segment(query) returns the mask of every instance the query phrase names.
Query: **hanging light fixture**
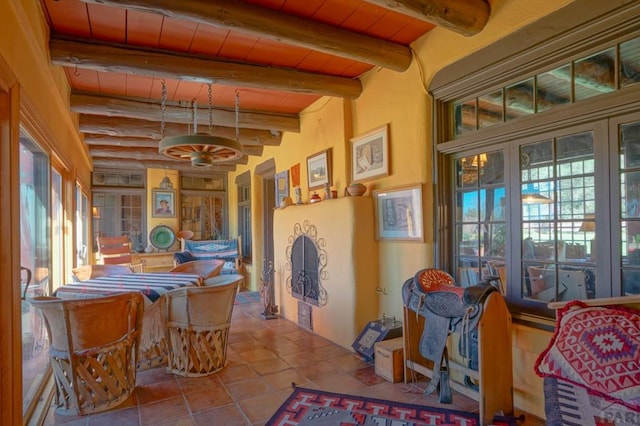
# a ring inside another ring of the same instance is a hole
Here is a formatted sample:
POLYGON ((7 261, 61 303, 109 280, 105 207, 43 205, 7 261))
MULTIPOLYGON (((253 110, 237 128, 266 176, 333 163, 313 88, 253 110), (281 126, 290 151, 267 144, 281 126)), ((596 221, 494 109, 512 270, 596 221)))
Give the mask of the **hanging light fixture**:
POLYGON ((197 101, 192 101, 192 133, 188 134, 170 137, 164 137, 166 102, 167 94, 165 82, 162 79, 162 101, 161 106, 162 110, 161 133, 162 139, 159 143, 159 153, 174 160, 190 160, 193 167, 202 168, 209 167, 214 164, 231 161, 241 158, 243 154, 242 146, 239 142, 239 95, 236 91, 235 119, 236 131, 236 140, 212 135, 213 120, 212 89, 210 82, 208 86, 209 128, 209 133, 198 133, 197 110, 197 101))
POLYGON ((521 193, 521 200, 523 204, 550 204, 554 203, 554 200, 541 194, 538 190, 534 188, 532 184, 527 184, 527 187, 521 193))

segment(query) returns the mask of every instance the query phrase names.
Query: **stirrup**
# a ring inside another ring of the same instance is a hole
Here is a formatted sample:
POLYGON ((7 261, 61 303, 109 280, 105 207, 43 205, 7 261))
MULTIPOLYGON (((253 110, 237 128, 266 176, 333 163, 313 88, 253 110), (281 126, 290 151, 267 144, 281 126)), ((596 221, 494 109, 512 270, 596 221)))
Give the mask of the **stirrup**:
POLYGON ((452 404, 452 393, 450 385, 449 369, 449 365, 447 349, 445 347, 442 358, 442 362, 440 367, 440 371, 439 392, 439 402, 445 404, 452 404))

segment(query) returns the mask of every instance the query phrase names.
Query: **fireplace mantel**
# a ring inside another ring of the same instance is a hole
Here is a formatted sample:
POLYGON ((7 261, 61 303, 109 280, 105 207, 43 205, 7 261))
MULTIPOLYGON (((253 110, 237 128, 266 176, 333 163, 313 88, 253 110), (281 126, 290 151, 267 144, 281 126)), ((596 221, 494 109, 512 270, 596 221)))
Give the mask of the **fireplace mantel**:
POLYGON ((314 332, 346 348, 350 348, 352 343, 367 323, 378 318, 378 295, 375 290, 378 285, 378 250, 375 238, 373 201, 371 197, 342 197, 313 204, 295 205, 276 210, 274 216, 274 247, 276 300, 284 317, 297 323, 298 319, 298 299, 293 298, 286 288, 287 277, 291 275, 291 270, 286 268, 290 261, 287 257, 287 247, 291 245, 295 226, 314 225, 317 232, 316 239, 323 239, 327 259, 326 266, 327 278, 321 282, 327 293, 327 302, 325 306, 311 308, 312 314, 312 327, 314 332))

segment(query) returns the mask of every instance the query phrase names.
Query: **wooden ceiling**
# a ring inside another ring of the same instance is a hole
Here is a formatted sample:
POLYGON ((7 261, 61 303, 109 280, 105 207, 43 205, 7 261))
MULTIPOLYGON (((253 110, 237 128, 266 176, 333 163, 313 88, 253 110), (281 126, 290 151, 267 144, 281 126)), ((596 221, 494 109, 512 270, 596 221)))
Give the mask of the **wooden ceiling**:
POLYGON ((359 77, 375 66, 401 72, 406 70, 413 58, 409 44, 438 25, 469 37, 483 29, 490 15, 490 4, 484 0, 76 0, 41 0, 42 8, 50 29, 50 58, 52 63, 64 67, 71 89, 70 108, 79 114, 79 124, 96 168, 143 168, 152 167, 191 170, 190 162, 167 159, 158 152, 163 116, 165 137, 191 133, 195 101, 199 132, 208 131, 215 135, 240 140, 244 155, 238 160, 213 166, 212 170, 233 170, 236 164, 246 163, 248 155, 261 155, 263 146, 278 146, 284 132, 299 132, 299 112, 324 95, 356 99, 363 90, 359 77), (164 112, 161 104, 163 80, 167 89, 164 112), (239 104, 239 114, 235 114, 236 100, 239 104))

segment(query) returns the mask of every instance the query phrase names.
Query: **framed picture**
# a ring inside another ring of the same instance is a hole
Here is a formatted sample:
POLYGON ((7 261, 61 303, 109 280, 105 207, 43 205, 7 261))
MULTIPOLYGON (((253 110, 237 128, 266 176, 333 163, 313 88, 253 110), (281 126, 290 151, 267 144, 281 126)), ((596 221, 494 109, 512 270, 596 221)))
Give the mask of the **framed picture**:
POLYGON ((381 189, 372 191, 375 202, 376 239, 381 240, 397 240, 422 242, 424 240, 423 229, 422 202, 422 189, 421 185, 415 185, 406 187, 391 189, 381 189))
POLYGON ((358 136, 351 139, 352 145, 351 155, 352 159, 352 182, 368 180, 377 177, 387 176, 389 173, 389 151, 388 147, 389 141, 389 127, 386 123, 384 126, 375 129, 363 135, 358 136))
POLYGON ((284 198, 289 196, 289 174, 287 170, 276 174, 275 177, 275 204, 276 208, 282 207, 283 199, 284 198))
POLYGON ((308 186, 309 190, 322 188, 326 184, 332 185, 331 176, 331 150, 328 149, 307 157, 307 164, 308 186))
POLYGON ((175 206, 175 190, 161 189, 157 189, 153 188, 152 191, 152 217, 162 217, 171 218, 176 217, 175 206))

